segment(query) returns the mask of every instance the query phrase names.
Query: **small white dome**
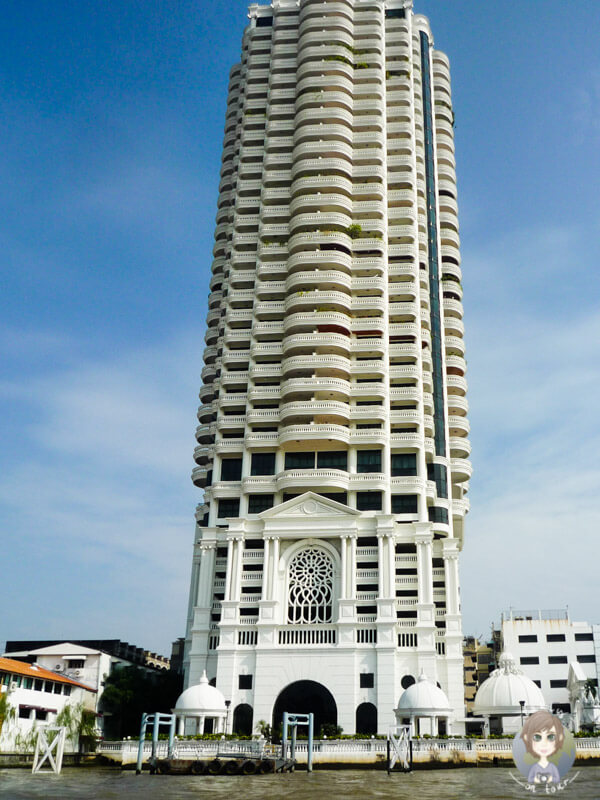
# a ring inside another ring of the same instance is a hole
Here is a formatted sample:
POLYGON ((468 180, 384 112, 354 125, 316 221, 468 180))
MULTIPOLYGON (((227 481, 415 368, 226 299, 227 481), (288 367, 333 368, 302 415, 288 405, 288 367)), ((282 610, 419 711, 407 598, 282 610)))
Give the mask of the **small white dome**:
POLYGON ((524 701, 523 711, 527 714, 546 709, 547 705, 539 687, 518 668, 512 655, 505 651, 499 658, 499 667, 481 685, 476 694, 473 710, 476 715, 493 715, 502 716, 515 715, 521 712, 520 701, 524 701))
POLYGON ((216 687, 210 686, 205 672, 204 671, 199 683, 186 689, 178 698, 174 709, 175 713, 190 715, 218 716, 226 712, 225 700, 223 695, 216 687))
POLYGON ((405 690, 400 698, 397 711, 399 712, 403 711, 415 713, 435 712, 446 713, 450 711, 450 705, 447 697, 443 691, 433 682, 428 679, 424 673, 421 673, 418 681, 405 690))

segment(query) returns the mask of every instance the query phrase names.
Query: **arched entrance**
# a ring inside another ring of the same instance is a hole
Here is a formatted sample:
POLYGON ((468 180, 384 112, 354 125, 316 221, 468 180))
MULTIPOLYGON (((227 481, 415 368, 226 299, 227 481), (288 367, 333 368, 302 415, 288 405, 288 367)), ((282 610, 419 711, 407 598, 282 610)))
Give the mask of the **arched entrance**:
POLYGON ((373 735, 377 734, 377 708, 372 703, 361 703, 356 710, 356 734, 364 734, 373 735))
POLYGON ((247 704, 240 704, 234 709, 233 720, 233 732, 242 735, 252 735, 252 728, 253 710, 251 706, 247 704))
POLYGON ((326 687, 314 681, 302 680, 293 683, 286 687, 278 696, 273 709, 273 731, 282 726, 283 711, 305 714, 314 713, 314 726, 315 736, 319 736, 323 725, 337 725, 337 707, 333 696, 326 687))

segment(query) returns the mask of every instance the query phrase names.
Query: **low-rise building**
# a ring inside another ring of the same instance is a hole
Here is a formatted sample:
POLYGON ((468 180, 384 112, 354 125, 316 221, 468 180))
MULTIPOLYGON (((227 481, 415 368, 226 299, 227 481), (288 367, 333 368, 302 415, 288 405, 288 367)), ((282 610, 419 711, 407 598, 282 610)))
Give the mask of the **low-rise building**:
MULTIPOLYGON (((0 721, 0 752, 14 752, 20 749, 32 749, 34 733, 39 727, 55 724, 66 707, 70 707, 74 715, 86 710, 95 712, 97 697, 96 689, 64 674, 60 674, 36 664, 31 664, 8 658, 0 657, 0 691, 6 699, 6 706, 0 721)), ((67 750, 78 750, 78 742, 67 739, 67 750)))
POLYGON ((578 665, 590 687, 598 687, 598 658, 600 626, 593 626, 585 622, 571 621, 568 609, 522 611, 512 609, 501 614, 501 636, 504 650, 512 654, 517 665, 542 691, 547 703, 553 711, 569 713, 573 712, 568 683, 570 663, 578 665))

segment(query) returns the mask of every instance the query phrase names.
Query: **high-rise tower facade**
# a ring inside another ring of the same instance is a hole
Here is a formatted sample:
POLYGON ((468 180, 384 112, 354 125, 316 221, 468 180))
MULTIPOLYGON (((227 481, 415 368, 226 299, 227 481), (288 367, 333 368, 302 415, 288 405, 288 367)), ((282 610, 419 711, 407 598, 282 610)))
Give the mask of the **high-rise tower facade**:
POLYGON ((402 693, 423 673, 448 696, 448 728, 459 733, 464 715, 462 645, 458 569, 470 475, 461 282, 449 59, 435 48, 427 19, 414 14, 409 0, 276 0, 269 6, 251 5, 239 63, 231 70, 216 229, 193 478, 206 495, 198 510, 187 635, 187 684, 196 683, 204 670, 231 703, 230 728, 249 730, 260 720, 276 721, 282 710, 315 711, 318 723, 335 722, 347 732, 387 731, 402 693))

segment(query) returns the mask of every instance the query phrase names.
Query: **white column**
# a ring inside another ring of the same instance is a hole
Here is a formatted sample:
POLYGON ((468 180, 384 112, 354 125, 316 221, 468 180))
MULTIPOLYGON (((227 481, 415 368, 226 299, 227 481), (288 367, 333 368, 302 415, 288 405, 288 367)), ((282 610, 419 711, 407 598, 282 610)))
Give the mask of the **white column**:
POLYGON ((357 582, 356 578, 357 562, 357 535, 352 535, 350 538, 350 546, 349 550, 350 562, 348 571, 349 589, 349 598, 356 599, 356 588, 357 582))
POLYGON ((232 598, 233 584, 233 563, 234 543, 232 539, 228 539, 227 567, 226 570, 225 595, 224 600, 229 602, 232 598))
POLYGON ((432 542, 431 534, 425 535, 418 535, 414 538, 417 549, 418 583, 418 600, 420 604, 433 604, 432 565, 432 542))
POLYGON ((270 539, 265 538, 264 542, 263 559, 263 578, 261 590, 261 600, 268 600, 270 561, 270 539))
POLYGON ((202 608, 206 608, 211 605, 213 582, 216 548, 216 542, 204 542, 200 544, 201 556, 196 605, 202 608))
POLYGON ((347 575, 348 571, 348 554, 347 556, 348 548, 348 537, 344 535, 341 538, 341 574, 340 579, 341 599, 345 599, 349 596, 347 575))
POLYGON ((460 613, 459 587, 458 570, 458 552, 453 552, 449 553, 443 553, 445 575, 446 593, 446 613, 455 615, 460 613))
POLYGON ((278 588, 277 583, 277 578, 279 557, 280 545, 279 537, 273 537, 272 541, 273 547, 270 575, 270 594, 268 599, 273 600, 277 600, 277 592, 278 588))

